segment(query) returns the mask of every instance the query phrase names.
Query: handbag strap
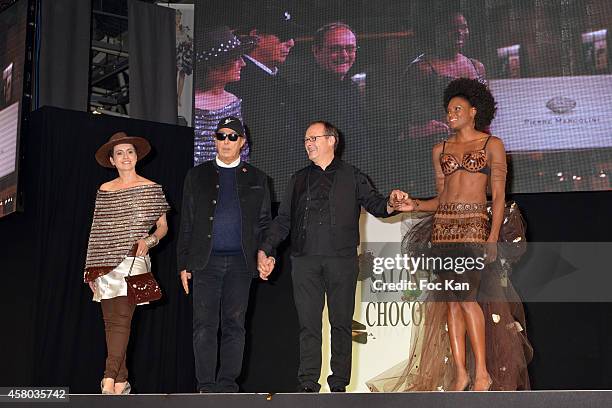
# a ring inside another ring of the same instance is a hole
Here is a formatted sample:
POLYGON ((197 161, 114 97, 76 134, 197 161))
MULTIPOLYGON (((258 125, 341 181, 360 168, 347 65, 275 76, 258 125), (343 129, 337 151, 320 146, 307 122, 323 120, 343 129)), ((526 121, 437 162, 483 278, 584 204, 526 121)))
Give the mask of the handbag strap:
MULTIPOLYGON (((131 276, 131 274, 134 264, 135 260, 137 257, 138 256, 133 256, 132 262, 128 273, 128 276, 131 276)), ((143 258, 147 268, 147 272, 150 272, 150 266, 146 259, 146 256, 138 257, 139 258, 143 258)))

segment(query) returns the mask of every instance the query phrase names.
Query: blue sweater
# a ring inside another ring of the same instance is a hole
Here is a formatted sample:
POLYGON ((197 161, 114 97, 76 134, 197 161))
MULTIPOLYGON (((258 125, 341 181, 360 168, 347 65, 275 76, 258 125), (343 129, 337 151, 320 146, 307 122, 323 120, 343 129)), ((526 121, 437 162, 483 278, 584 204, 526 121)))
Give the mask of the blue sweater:
POLYGON ((214 216, 212 234, 212 255, 221 256, 225 256, 242 255, 241 218, 241 212, 239 199, 237 190, 236 173, 236 168, 224 168, 216 166, 219 173, 219 191, 214 216))

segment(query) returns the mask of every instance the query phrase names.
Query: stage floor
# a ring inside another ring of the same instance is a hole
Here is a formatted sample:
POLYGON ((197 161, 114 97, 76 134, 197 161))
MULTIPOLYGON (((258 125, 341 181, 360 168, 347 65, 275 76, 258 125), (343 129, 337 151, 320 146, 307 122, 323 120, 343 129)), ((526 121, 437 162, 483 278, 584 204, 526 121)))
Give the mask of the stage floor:
MULTIPOLYGON (((494 392, 442 392, 416 393, 382 393, 304 394, 298 393, 264 394, 143 394, 123 396, 89 395, 70 395, 68 403, 45 402, 41 407, 77 407, 96 408, 100 407, 161 408, 207 408, 278 408, 282 407, 299 408, 396 408, 456 408, 461 407, 478 408, 482 407, 507 408, 566 408, 589 407, 612 407, 612 391, 564 391, 494 392)), ((0 405, 22 407, 35 405, 22 402, 0 405)))

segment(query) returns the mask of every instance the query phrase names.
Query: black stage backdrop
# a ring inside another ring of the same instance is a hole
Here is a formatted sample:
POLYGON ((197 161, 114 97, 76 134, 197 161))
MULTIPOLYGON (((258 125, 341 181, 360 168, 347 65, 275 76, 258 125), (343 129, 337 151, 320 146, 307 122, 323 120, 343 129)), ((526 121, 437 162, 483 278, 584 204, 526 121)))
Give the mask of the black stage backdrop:
MULTIPOLYGON (((103 372, 105 349, 103 325, 99 305, 91 301, 91 292, 82 282, 82 271, 97 185, 115 176, 113 172, 99 167, 93 159, 94 152, 113 132, 120 130, 147 137, 154 147, 153 153, 140 166, 139 173, 162 184, 173 209, 169 215, 170 235, 154 250, 153 266, 165 294, 164 300, 138 309, 134 319, 128 364, 135 392, 193 392, 194 386, 190 299, 181 293, 175 269, 175 242, 184 175, 192 163, 192 129, 136 120, 103 117, 53 108, 43 108, 33 114, 28 136, 24 138, 23 177, 25 212, 12 215, 0 221, 0 272, 4 290, 0 300, 3 328, 0 338, 0 385, 70 386, 72 393, 99 392, 99 381, 103 372)), ((527 303, 528 332, 535 349, 535 358, 530 368, 533 389, 612 389, 612 328, 609 323, 612 305, 591 303, 527 303)), ((277 392, 295 390, 298 355, 298 329, 291 291, 287 244, 279 251, 280 263, 272 281, 254 284, 248 319, 248 340, 241 386, 244 391, 277 392)), ((528 224, 528 238, 533 241, 610 241, 612 194, 608 192, 517 195, 513 197, 521 205, 528 224)))
MULTIPOLYGON (((529 367, 532 388, 542 390, 565 389, 612 389, 612 326, 609 321, 612 314, 612 303, 529 303, 525 305, 527 317, 527 332, 535 350, 534 359, 529 367)), ((512 196, 521 208, 527 224, 527 240, 533 242, 610 242, 612 238, 612 192, 577 192, 573 193, 524 194, 512 196)))
POLYGON ((129 85, 130 99, 130 117, 172 124, 176 124, 178 115, 176 77, 176 32, 175 13, 174 9, 151 4, 136 0, 129 0, 128 5, 128 26, 130 81, 129 85))
POLYGON ((91 17, 91 2, 79 0, 38 1, 40 16, 38 22, 41 32, 40 60, 37 72, 39 85, 35 106, 52 106, 83 111, 88 110, 89 90, 90 55, 91 17))

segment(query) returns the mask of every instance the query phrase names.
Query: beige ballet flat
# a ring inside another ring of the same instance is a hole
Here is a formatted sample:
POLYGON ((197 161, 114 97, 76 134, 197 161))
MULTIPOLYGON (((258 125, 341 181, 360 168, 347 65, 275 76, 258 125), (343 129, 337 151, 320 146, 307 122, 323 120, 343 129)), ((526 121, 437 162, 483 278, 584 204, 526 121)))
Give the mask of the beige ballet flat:
POLYGON ((104 379, 102 379, 100 385, 101 389, 101 393, 104 395, 114 395, 114 392, 109 391, 104 389, 104 379))
POLYGON ((117 395, 127 395, 131 393, 131 386, 130 384, 126 379, 125 384, 125 385, 121 392, 117 395))

